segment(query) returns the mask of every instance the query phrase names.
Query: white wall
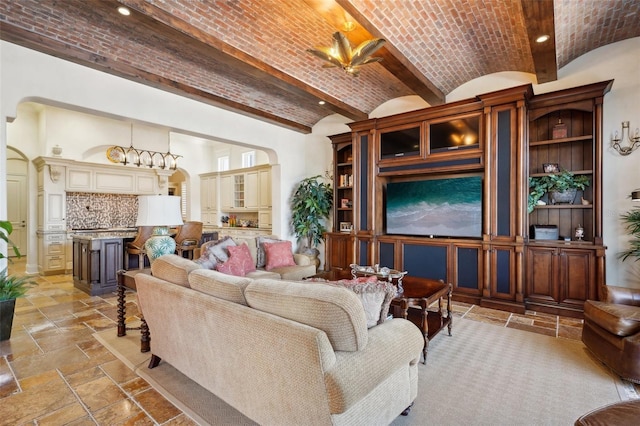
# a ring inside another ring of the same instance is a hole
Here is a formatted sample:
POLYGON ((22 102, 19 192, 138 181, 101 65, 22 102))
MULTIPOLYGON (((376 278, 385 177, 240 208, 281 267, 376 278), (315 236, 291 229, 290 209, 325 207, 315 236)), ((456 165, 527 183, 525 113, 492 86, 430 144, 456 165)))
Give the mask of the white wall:
MULTIPOLYGON (((92 135, 86 122, 77 128, 68 123, 55 123, 34 113, 42 131, 49 135, 48 127, 58 127, 56 134, 73 136, 48 139, 44 142, 34 135, 23 138, 14 136, 28 130, 18 130, 8 138, 8 123, 18 116, 18 106, 24 102, 31 101, 59 107, 57 113, 67 110, 79 111, 117 121, 131 120, 141 124, 143 131, 153 133, 152 128, 157 127, 216 141, 261 149, 268 153, 270 163, 274 166, 273 185, 274 215, 273 232, 287 238, 292 238, 282 212, 288 210, 286 197, 301 175, 305 177, 305 135, 182 97, 91 69, 6 42, 0 41, 0 60, 2 67, 0 78, 0 115, 2 119, 0 126, 0 188, 6 188, 6 145, 10 144, 25 153, 30 160, 40 155, 50 155, 52 146, 58 143, 63 149, 63 156, 74 156, 103 144, 126 143, 130 138, 129 126, 124 123, 117 132, 121 135, 118 141, 106 140, 98 135, 100 126, 92 135), (83 139, 77 129, 88 132, 83 139)), ((192 176, 212 170, 205 159, 206 147, 199 150, 192 146, 183 146, 178 141, 171 151, 185 156, 180 165, 192 176)), ((35 233, 36 223, 32 217, 29 227, 30 233, 28 256, 35 260, 37 254, 35 233)), ((36 193, 35 168, 30 165, 30 211, 34 210, 36 193)), ((7 209, 6 191, 0 197, 0 217, 6 217, 7 209)), ((90 159, 98 159, 101 155, 98 150, 90 154, 90 159)), ((192 192, 199 195, 199 182, 191 187, 192 192)), ((164 136, 161 148, 166 146, 164 136)), ((32 115, 24 121, 35 119, 32 115)))

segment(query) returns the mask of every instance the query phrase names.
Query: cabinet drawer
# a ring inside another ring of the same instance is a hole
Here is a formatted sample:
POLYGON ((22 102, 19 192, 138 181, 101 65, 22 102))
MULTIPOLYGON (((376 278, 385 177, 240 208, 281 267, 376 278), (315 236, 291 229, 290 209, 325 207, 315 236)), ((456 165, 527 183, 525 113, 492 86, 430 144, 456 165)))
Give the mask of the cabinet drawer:
POLYGON ((63 242, 51 242, 46 245, 46 254, 56 256, 65 254, 65 246, 63 242))
POLYGON ((45 236, 45 241, 48 242, 64 242, 66 239, 66 234, 51 234, 45 236))
POLYGON ((45 266, 46 270, 50 271, 51 270, 61 270, 65 269, 66 263, 66 261, 65 256, 46 256, 45 261, 45 266))

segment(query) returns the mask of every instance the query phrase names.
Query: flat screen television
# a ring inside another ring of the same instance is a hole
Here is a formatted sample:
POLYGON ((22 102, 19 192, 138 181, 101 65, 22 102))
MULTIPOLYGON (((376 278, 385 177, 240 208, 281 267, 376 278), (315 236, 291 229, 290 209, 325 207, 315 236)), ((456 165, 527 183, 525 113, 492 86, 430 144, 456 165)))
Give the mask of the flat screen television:
POLYGON ((429 149, 431 153, 453 150, 478 148, 479 144, 480 120, 480 116, 475 116, 451 120, 444 122, 429 124, 429 149))
POLYGON ((458 177, 437 178, 397 182, 389 182, 386 187, 385 208, 386 233, 407 235, 437 237, 463 237, 478 238, 482 236, 482 177, 478 175, 467 175, 458 177))
POLYGON ((415 156, 420 154, 420 127, 414 127, 405 129, 386 132, 381 132, 380 137, 381 159, 400 158, 410 156, 415 156))

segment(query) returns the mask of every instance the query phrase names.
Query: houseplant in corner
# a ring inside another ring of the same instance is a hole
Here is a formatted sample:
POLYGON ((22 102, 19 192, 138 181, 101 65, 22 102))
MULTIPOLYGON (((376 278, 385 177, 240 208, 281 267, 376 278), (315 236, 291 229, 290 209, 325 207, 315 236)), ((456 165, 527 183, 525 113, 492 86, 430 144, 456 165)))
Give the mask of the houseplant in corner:
MULTIPOLYGON (((27 291, 34 283, 29 276, 19 277, 9 276, 7 266, 0 273, 0 341, 8 340, 11 336, 11 330, 13 323, 16 299, 24 295, 27 291)), ((12 249, 17 257, 21 257, 18 247, 8 238, 13 229, 10 221, 0 221, 0 238, 6 242, 12 249)), ((4 254, 0 251, 0 259, 6 259, 4 254)))
POLYGON ((589 178, 584 175, 576 175, 567 169, 559 173, 552 173, 547 175, 531 177, 529 179, 529 186, 530 190, 528 200, 528 210, 530 214, 538 202, 545 194, 549 194, 549 203, 554 204, 567 203, 572 204, 576 196, 577 190, 584 190, 589 184, 589 178))
POLYGON ((635 257, 636 261, 640 260, 640 208, 636 208, 620 216, 625 224, 627 230, 632 237, 629 249, 619 253, 618 256, 624 261, 630 257, 635 257))
POLYGON ((333 202, 333 192, 331 185, 320 180, 322 176, 318 175, 303 179, 299 184, 291 200, 292 215, 291 222, 293 230, 298 242, 303 244, 301 252, 313 258, 317 258, 319 251, 317 247, 324 239, 324 234, 326 230, 324 223, 330 215, 333 202))

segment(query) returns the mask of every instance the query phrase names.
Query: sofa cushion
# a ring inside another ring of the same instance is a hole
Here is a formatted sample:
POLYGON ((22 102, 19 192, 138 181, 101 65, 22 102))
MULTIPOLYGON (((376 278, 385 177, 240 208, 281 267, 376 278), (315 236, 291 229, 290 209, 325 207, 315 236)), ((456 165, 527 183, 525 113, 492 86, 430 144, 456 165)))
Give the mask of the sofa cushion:
POLYGON ((368 277, 360 277, 350 280, 342 280, 328 283, 330 284, 344 287, 352 291, 358 296, 362 303, 367 317, 367 327, 370 328, 384 322, 387 318, 391 301, 396 296, 397 292, 394 285, 385 281, 380 281, 374 276, 368 277))
POLYGON ((282 242, 268 243, 264 242, 264 247, 266 258, 265 270, 270 271, 276 268, 290 266, 296 266, 295 262, 293 258, 292 245, 290 241, 280 241, 282 242))
POLYGON ((248 305, 244 296, 244 290, 252 280, 247 278, 234 276, 221 273, 221 272, 204 269, 194 270, 188 277, 191 288, 221 299, 244 305, 248 305))
POLYGON ((282 278, 280 274, 278 272, 274 271, 267 271, 263 269, 256 269, 255 271, 247 273, 245 276, 248 278, 255 279, 280 279, 282 278))
POLYGON ((264 268, 266 264, 266 256, 264 248, 264 243, 273 243, 283 241, 276 236, 273 235, 269 236, 258 236, 256 240, 257 249, 257 253, 256 268, 264 268))
POLYGON ((303 265, 287 266, 277 267, 270 270, 271 273, 277 273, 281 279, 285 280, 294 281, 300 281, 306 278, 316 274, 316 269, 315 264, 306 264, 308 265, 303 265))
POLYGON ((250 253, 247 245, 245 243, 235 246, 228 246, 227 248, 229 252, 229 258, 226 262, 216 264, 216 270, 226 274, 238 276, 244 276, 248 273, 256 270, 255 265, 250 253))
POLYGON ((608 303, 600 301, 589 300, 584 303, 584 312, 585 318, 597 324, 609 332, 618 336, 623 337, 629 336, 640 332, 640 308, 635 306, 608 303))
POLYGON ((310 283, 263 279, 254 281, 245 288, 245 297, 250 307, 314 327, 325 332, 334 349, 338 351, 358 351, 365 348, 368 340, 368 336, 365 313, 361 303, 353 292, 340 287, 314 283, 310 283))
POLYGON ((151 271, 153 276, 170 282, 174 284, 180 285, 185 287, 189 287, 188 275, 194 270, 202 268, 200 264, 185 258, 183 258, 174 254, 169 254, 165 255, 162 255, 152 262, 151 267, 151 271))

